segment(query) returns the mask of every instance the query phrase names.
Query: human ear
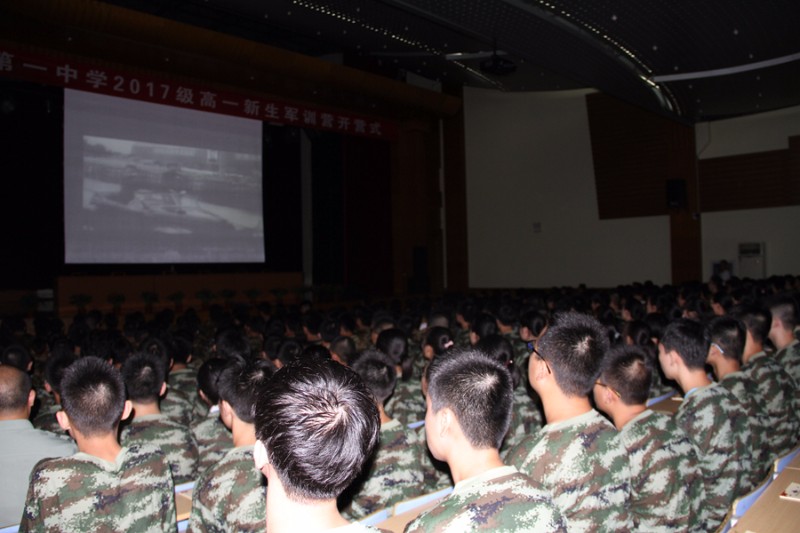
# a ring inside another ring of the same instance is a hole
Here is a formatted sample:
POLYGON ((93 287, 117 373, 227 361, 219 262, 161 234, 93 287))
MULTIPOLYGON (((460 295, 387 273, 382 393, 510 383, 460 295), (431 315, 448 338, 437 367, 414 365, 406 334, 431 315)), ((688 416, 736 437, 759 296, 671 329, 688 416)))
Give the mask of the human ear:
POLYGON ((267 451, 265 446, 263 442, 259 440, 256 440, 253 451, 253 457, 256 468, 263 472, 266 467, 269 463, 269 459, 267 451))

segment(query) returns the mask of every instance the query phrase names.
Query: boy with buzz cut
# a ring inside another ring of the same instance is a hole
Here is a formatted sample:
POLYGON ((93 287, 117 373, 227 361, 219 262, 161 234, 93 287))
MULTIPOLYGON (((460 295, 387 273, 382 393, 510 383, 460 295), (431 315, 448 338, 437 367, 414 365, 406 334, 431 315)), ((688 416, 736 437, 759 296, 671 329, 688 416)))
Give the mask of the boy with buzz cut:
POLYGON ((20 531, 50 532, 63 531, 174 531, 176 522, 173 482, 165 456, 157 448, 143 445, 120 446, 116 438, 120 420, 128 416, 133 406, 125 398, 125 387, 119 372, 104 361, 95 357, 85 357, 73 363, 66 371, 60 386, 63 409, 56 415, 62 428, 70 432, 77 444, 79 452, 71 457, 43 460, 32 470, 20 531))
POLYGON ((158 399, 166 392, 166 367, 158 356, 150 353, 143 352, 132 356, 124 362, 121 371, 130 400, 133 406, 133 420, 122 429, 121 440, 123 445, 138 443, 155 445, 165 452, 171 468, 175 484, 181 484, 195 480, 198 457, 197 446, 190 429, 161 413, 158 399))
POLYGON ((610 416, 619 433, 619 438, 627 453, 631 474, 631 490, 630 511, 634 531, 659 532, 702 531, 701 511, 704 501, 704 487, 693 447, 687 436, 675 425, 672 416, 650 410, 646 406, 653 373, 647 354, 638 346, 619 346, 611 349, 604 361, 603 370, 595 385, 593 393, 596 407, 610 416))
POLYGON ((299 361, 281 368, 259 393, 255 415, 256 441, 253 454, 255 465, 267 478, 266 526, 269 533, 282 533, 300 531, 335 531, 339 533, 354 533, 379 530, 357 523, 349 523, 337 510, 337 498, 353 481, 373 452, 378 441, 380 421, 379 413, 372 395, 355 372, 330 359, 315 361, 299 361))
POLYGON ((424 478, 419 462, 419 444, 415 433, 387 415, 383 404, 394 390, 397 379, 395 365, 388 356, 376 350, 365 350, 351 367, 363 380, 373 395, 380 414, 380 439, 376 452, 361 474, 348 489, 340 500, 343 515, 353 520, 358 520, 376 511, 393 505, 406 499, 418 496, 425 492, 423 488, 424 478))
POLYGON ((219 377, 220 419, 230 429, 234 446, 215 464, 202 473, 195 484, 188 530, 192 532, 223 531, 252 531, 264 528, 266 485, 262 474, 253 466, 253 447, 256 440, 254 422, 255 401, 259 390, 264 388, 272 374, 272 366, 265 360, 244 361, 235 359, 230 361, 219 377))
POLYGON ((199 460, 197 472, 201 475, 208 468, 219 461, 233 445, 230 431, 224 424, 220 418, 219 397, 219 379, 227 363, 226 359, 218 358, 212 358, 203 363, 198 372, 197 379, 198 394, 200 398, 208 407, 208 413, 200 420, 194 422, 191 427, 193 435, 197 443, 199 460))
POLYGON ((436 506, 420 515, 406 527, 405 532, 429 532, 498 531, 511 532, 534 531, 567 531, 567 522, 548 494, 531 479, 512 466, 506 466, 500 457, 499 448, 510 424, 513 399, 513 379, 507 368, 475 348, 435 357, 428 368, 427 410, 425 424, 427 442, 433 456, 449 465, 455 484, 453 492, 436 506))
POLYGON ((631 524, 627 509, 630 493, 630 471, 625 451, 618 439, 614 426, 592 407, 588 397, 600 372, 602 362, 609 345, 607 333, 596 319, 575 311, 555 315, 553 322, 540 338, 529 360, 529 382, 542 400, 547 424, 535 434, 524 438, 517 446, 509 451, 505 460, 537 481, 548 491, 566 519, 571 530, 615 531, 631 529, 631 524))
POLYGON ((704 480, 706 496, 704 506, 707 530, 713 530, 720 525, 734 499, 751 489, 752 451, 743 439, 749 437, 750 431, 747 413, 736 398, 726 389, 711 382, 704 369, 709 346, 709 342, 703 325, 689 319, 678 319, 667 327, 659 344, 659 361, 665 376, 676 381, 684 393, 684 399, 674 417, 676 423, 692 441, 704 480))

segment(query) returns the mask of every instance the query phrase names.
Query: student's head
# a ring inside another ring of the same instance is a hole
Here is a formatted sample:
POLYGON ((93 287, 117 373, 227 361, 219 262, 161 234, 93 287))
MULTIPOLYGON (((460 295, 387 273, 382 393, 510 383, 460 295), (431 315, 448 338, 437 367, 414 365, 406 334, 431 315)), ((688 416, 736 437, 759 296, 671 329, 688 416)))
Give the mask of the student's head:
POLYGON ((219 357, 215 357, 204 362, 198 371, 197 377, 199 393, 200 391, 209 405, 217 405, 219 402, 219 380, 221 375, 227 364, 227 360, 219 357))
POLYGON ((427 374, 428 378, 426 431, 431 452, 438 458, 443 458, 438 439, 443 424, 448 424, 447 417, 454 416, 469 444, 476 449, 499 448, 509 428, 513 398, 513 385, 511 376, 505 366, 491 359, 475 348, 461 351, 457 350, 434 359, 429 366, 427 374))
POLYGON ((675 353, 689 370, 704 370, 708 351, 709 341, 704 326, 695 320, 682 318, 672 322, 665 331, 659 344, 659 359, 667 377, 675 377, 666 369, 670 366, 664 364, 667 354, 675 353))
POLYGON ((408 347, 408 339, 405 333, 398 328, 392 328, 382 331, 378 336, 376 342, 376 348, 388 356, 397 365, 401 367, 402 373, 402 378, 405 382, 410 378, 413 370, 413 362, 409 356, 408 347))
POLYGON ((512 376, 514 389, 518 385, 521 379, 514 363, 514 351, 510 341, 502 335, 497 334, 487 336, 481 339, 475 346, 481 353, 496 361, 507 368, 512 376))
POLYGON ((591 392, 598 375, 603 358, 609 347, 608 335, 599 321, 591 316, 572 311, 556 314, 551 324, 539 340, 536 349, 529 360, 529 373, 535 388, 536 376, 543 372, 552 373, 556 385, 564 395, 576 397, 585 397, 591 392))
POLYGON ((608 412, 606 406, 617 398, 626 406, 645 405, 649 396, 653 370, 649 360, 649 356, 643 347, 635 345, 619 345, 610 349, 604 359, 601 374, 594 386, 594 394, 595 402, 601 410, 608 412))
POLYGON ((711 321, 708 327, 708 334, 710 342, 707 358, 710 363, 714 358, 721 357, 741 364, 746 340, 746 330, 742 322, 735 318, 728 316, 719 316, 711 321))
POLYGON ((50 391, 57 395, 60 395, 61 387, 61 382, 65 373, 67 368, 77 360, 77 357, 67 350, 52 354, 46 363, 44 376, 46 385, 50 391))
POLYGON ((790 333, 797 325, 797 305, 795 300, 789 295, 782 294, 772 298, 769 302, 769 308, 772 315, 772 320, 770 333, 770 337, 775 343, 775 330, 783 330, 790 333))
POLYGON ((222 403, 220 412, 223 423, 230 428, 232 424, 231 415, 235 415, 241 421, 248 424, 253 424, 255 412, 255 404, 259 390, 263 389, 273 373, 273 367, 266 360, 243 360, 231 359, 221 373, 218 384, 219 397, 222 403))
POLYGON ((356 477, 373 451, 378 440, 380 417, 373 397, 357 373, 331 360, 323 362, 301 362, 281 368, 259 393, 255 419, 257 441, 254 456, 256 466, 269 477, 276 474, 288 497, 295 501, 305 502, 335 499, 356 477))
POLYGON ((374 396, 378 404, 383 405, 386 400, 393 393, 397 380, 396 366, 392 360, 385 354, 377 350, 368 349, 363 352, 353 364, 352 368, 362 379, 374 396))
POLYGON ((423 354, 426 359, 431 359, 436 356, 440 355, 446 351, 453 348, 454 343, 450 329, 436 326, 427 329, 423 344, 423 354))
POLYGON ((21 370, 11 365, 0 365, 0 416, 8 416, 23 413, 31 406, 35 398, 32 394, 31 379, 27 372, 21 370))
POLYGON ((32 371, 33 361, 29 350, 20 344, 12 344, 4 349, 0 355, 0 364, 13 366, 23 371, 28 372, 32 371))
POLYGON ((347 366, 352 362, 357 352, 355 343, 351 337, 340 335, 335 338, 331 343, 330 348, 331 357, 338 362, 347 366))
POLYGON ((90 356, 79 359, 66 369, 61 384, 62 411, 56 414, 63 429, 71 428, 76 430, 86 437, 102 436, 111 433, 115 435, 120 421, 130 410, 130 403, 126 402, 126 391, 120 372, 102 359, 90 356))
POLYGON ((772 321, 772 317, 770 311, 765 308, 751 304, 734 307, 732 310, 732 315, 741 320, 754 342, 758 344, 762 345, 767 341, 772 321))
POLYGON ((157 402, 159 398, 165 391, 166 369, 162 359, 150 352, 140 352, 127 359, 123 365, 121 371, 129 399, 135 403, 148 404, 157 402))
POLYGON ((489 335, 498 333, 497 322, 494 316, 487 313, 479 313, 471 324, 470 341, 474 346, 481 338, 489 335))
POLYGON ((330 316, 322 321, 320 328, 320 333, 322 341, 326 343, 330 343, 340 335, 340 321, 330 316))
POLYGON ((520 338, 524 341, 532 341, 538 338, 542 333, 548 323, 548 316, 543 312, 534 310, 530 310, 523 313, 520 318, 520 338))
POLYGON ((237 328, 228 328, 220 331, 216 337, 214 346, 217 355, 224 358, 229 358, 238 357, 248 359, 250 354, 250 346, 246 337, 243 331, 237 328))
POLYGON ((504 327, 514 327, 518 321, 518 310, 510 303, 503 303, 496 309, 496 322, 504 327))

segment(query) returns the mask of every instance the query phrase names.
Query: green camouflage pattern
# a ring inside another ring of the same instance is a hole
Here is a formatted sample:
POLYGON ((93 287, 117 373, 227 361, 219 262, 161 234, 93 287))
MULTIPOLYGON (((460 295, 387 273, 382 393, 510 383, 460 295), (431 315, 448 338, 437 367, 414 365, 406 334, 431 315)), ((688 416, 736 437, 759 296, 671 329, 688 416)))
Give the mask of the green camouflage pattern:
POLYGON ((762 351, 752 356, 742 368, 743 372, 749 376, 756 384, 758 388, 758 399, 763 404, 769 429, 769 437, 766 443, 774 457, 780 457, 787 454, 796 447, 800 436, 800 403, 797 396, 798 392, 790 375, 773 358, 762 351))
POLYGON ((534 531, 550 532, 567 530, 567 522, 548 494, 540 488, 529 478, 510 466, 495 468, 456 484, 452 493, 433 508, 423 513, 406 526, 405 532, 438 533, 459 533, 473 531, 529 532, 534 531))
POLYGON ((397 420, 392 420, 381 425, 379 444, 371 462, 366 465, 364 471, 348 490, 342 501, 347 503, 341 510, 342 515, 351 520, 359 520, 374 512, 393 505, 404 500, 421 495, 425 492, 423 474, 419 462, 420 455, 418 438, 416 433, 400 424, 397 420))
POLYGON ((176 422, 188 428, 193 420, 194 406, 193 402, 179 390, 175 390, 168 387, 165 396, 160 399, 159 406, 161 413, 176 422))
POLYGON ((745 440, 745 444, 752 453, 752 461, 750 469, 750 484, 749 490, 759 485, 769 473, 773 463, 776 458, 772 453, 769 446, 770 432, 766 410, 764 403, 760 401, 758 386, 748 375, 741 371, 737 371, 728 374, 718 381, 718 385, 728 390, 739 402, 746 411, 749 423, 747 428, 749 432, 749 440, 746 434, 738 435, 745 440))
POLYGON ((393 394, 386 403, 385 408, 387 415, 405 425, 419 421, 424 420, 426 409, 425 399, 422 391, 421 380, 412 377, 407 381, 398 380, 393 394))
POLYGON ((175 484, 180 484, 195 480, 198 461, 197 446, 190 429, 171 420, 162 414, 157 414, 137 417, 121 431, 120 441, 123 446, 127 446, 135 444, 148 444, 159 448, 167 457, 175 484))
POLYGON ((800 341, 794 340, 789 345, 775 353, 775 359, 792 378, 795 384, 796 388, 800 388, 800 341))
POLYGON ((629 510, 635 531, 650 532, 684 532, 702 528, 702 508, 705 492, 695 452, 687 436, 676 426, 671 416, 649 410, 645 410, 625 425, 619 432, 619 440, 627 452, 631 475, 631 496, 629 510))
POLYGON ((176 531, 176 514, 173 483, 165 456, 156 447, 133 445, 122 449, 114 464, 85 453, 78 453, 70 457, 41 460, 32 471, 20 531, 41 532, 139 532, 176 531))
POLYGON ((179 393, 193 403, 196 396, 198 395, 197 372, 198 371, 188 366, 186 369, 174 370, 170 372, 167 380, 169 390, 181 392, 179 393))
POLYGON ((538 397, 535 401, 529 394, 525 383, 520 383, 514 390, 514 399, 511 422, 508 431, 499 451, 504 458, 508 451, 517 446, 526 436, 534 434, 543 427, 543 415, 539 408, 538 397))
POLYGON ((684 431, 692 443, 704 481, 706 494, 704 509, 707 530, 713 530, 719 526, 735 498, 747 492, 750 485, 751 451, 737 435, 748 433, 748 418, 745 410, 728 390, 715 384, 711 384, 694 390, 684 399, 674 417, 677 426, 684 431))
POLYGON ((192 498, 192 508, 187 531, 215 533, 255 531, 264 531, 266 516, 266 480, 260 471, 255 467, 253 459, 253 445, 230 449, 219 462, 201 474, 196 483, 192 498))
POLYGON ((32 421, 32 423, 36 429, 47 431, 60 435, 66 435, 67 433, 60 426, 56 417, 56 413, 61 410, 60 404, 53 404, 42 408, 32 421))
POLYGON ((191 429, 197 445, 199 460, 197 472, 201 474, 207 470, 211 465, 215 464, 225 455, 227 451, 233 448, 232 434, 225 426, 220 419, 218 409, 214 413, 211 412, 199 422, 193 424, 191 429))
POLYGON ((565 421, 545 425, 539 432, 526 438, 515 448, 508 453, 506 461, 542 485, 566 518, 572 531, 613 531, 630 530, 631 524, 627 509, 630 492, 630 470, 625 452, 617 436, 617 432, 607 419, 594 409, 565 421))

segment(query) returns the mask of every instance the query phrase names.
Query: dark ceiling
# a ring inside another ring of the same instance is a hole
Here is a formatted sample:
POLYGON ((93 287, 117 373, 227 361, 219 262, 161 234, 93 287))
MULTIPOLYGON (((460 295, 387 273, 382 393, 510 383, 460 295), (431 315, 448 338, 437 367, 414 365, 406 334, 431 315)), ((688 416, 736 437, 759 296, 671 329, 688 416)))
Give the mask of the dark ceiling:
POLYGON ((800 104, 800 0, 290 0, 108 0, 117 5, 317 57, 340 61, 346 65, 406 81, 416 75, 447 86, 463 85, 510 91, 546 91, 593 87, 621 99, 689 123, 756 113, 800 104))

